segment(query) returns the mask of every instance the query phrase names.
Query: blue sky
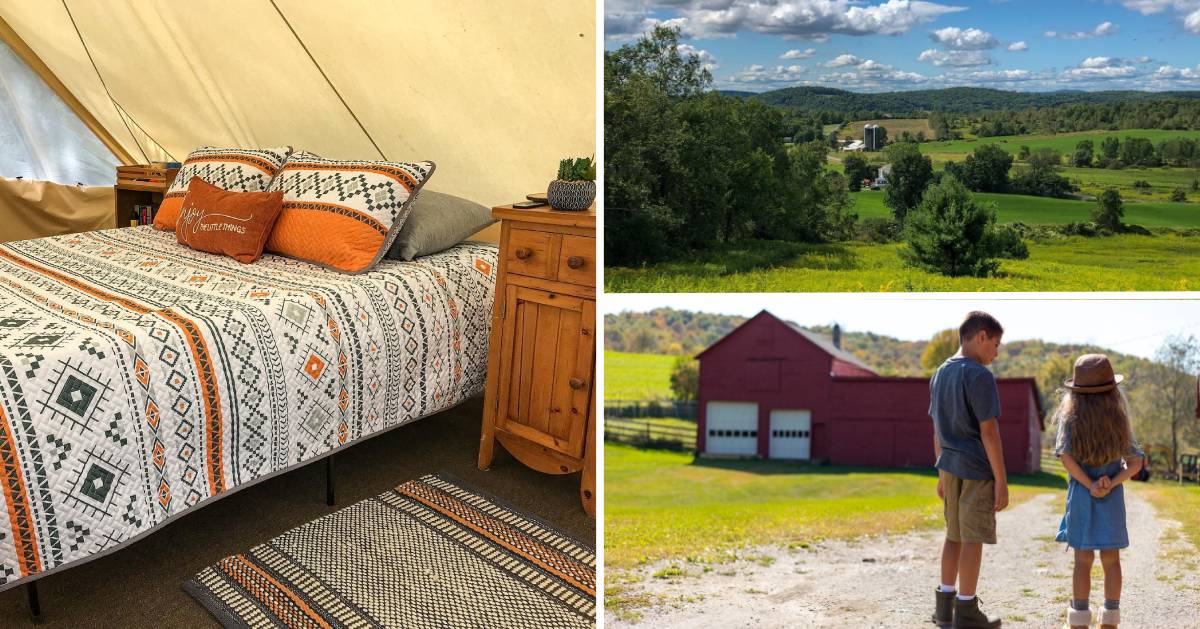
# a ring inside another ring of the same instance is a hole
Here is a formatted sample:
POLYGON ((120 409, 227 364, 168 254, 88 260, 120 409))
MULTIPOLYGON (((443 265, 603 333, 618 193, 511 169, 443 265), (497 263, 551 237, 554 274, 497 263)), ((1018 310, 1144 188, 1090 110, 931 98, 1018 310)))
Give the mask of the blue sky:
POLYGON ((1134 89, 1141 90, 1200 89, 1200 0, 977 0, 969 2, 886 0, 604 0, 606 48, 613 49, 632 40, 658 22, 682 28, 684 50, 698 55, 709 65, 717 88, 762 91, 800 85, 822 85, 857 91, 895 91, 968 85, 1020 91, 1134 89))
POLYGON ((1168 335, 1200 336, 1200 300, 1164 299, 1149 292, 1133 296, 1118 293, 1119 299, 1100 293, 1071 298, 1057 298, 1043 295, 1029 298, 963 296, 928 293, 900 297, 868 294, 751 294, 729 295, 693 294, 607 294, 599 307, 603 315, 627 311, 644 312, 661 307, 749 317, 766 308, 777 316, 806 326, 839 324, 847 331, 872 332, 906 340, 925 340, 942 329, 957 327, 964 315, 971 310, 984 310, 996 316, 1006 328, 1004 340, 1041 339, 1049 342, 1094 344, 1115 351, 1151 359, 1168 335))

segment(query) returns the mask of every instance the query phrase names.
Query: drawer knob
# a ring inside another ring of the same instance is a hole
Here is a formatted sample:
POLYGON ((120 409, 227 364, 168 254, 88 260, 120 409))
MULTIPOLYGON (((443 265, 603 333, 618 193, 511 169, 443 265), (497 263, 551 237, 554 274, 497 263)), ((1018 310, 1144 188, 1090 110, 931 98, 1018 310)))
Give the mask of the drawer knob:
POLYGON ((520 260, 525 260, 531 257, 533 253, 531 249, 524 247, 520 247, 516 249, 515 254, 516 258, 520 260))
POLYGON ((569 383, 570 387, 575 390, 579 390, 583 388, 584 384, 583 380, 579 378, 570 378, 569 383))
POLYGON ((583 257, 579 256, 569 256, 567 259, 567 266, 572 269, 581 269, 584 265, 584 261, 583 257))

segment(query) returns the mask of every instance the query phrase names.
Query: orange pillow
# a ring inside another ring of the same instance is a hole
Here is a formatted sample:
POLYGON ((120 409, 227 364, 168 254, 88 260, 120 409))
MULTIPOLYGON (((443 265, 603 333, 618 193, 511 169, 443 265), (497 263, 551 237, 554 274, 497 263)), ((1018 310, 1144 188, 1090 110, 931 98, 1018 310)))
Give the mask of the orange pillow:
POLYGON ((433 162, 343 161, 331 160, 301 151, 291 155, 270 183, 268 191, 280 191, 284 194, 283 210, 266 247, 270 252, 316 263, 330 269, 355 274, 369 271, 380 261, 400 232, 411 211, 412 203, 435 169, 433 162))
POLYGON ((197 250, 226 255, 244 263, 253 262, 261 257, 265 244, 282 209, 282 192, 229 192, 210 184, 197 176, 191 179, 182 202, 175 231, 178 242, 197 250))

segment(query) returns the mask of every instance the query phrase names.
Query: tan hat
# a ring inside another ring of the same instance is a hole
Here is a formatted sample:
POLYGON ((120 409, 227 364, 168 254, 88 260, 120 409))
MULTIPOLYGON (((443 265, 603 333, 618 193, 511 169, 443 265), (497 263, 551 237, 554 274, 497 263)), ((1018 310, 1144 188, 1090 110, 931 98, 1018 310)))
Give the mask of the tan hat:
POLYGON ((1117 387, 1124 379, 1123 375, 1115 375, 1111 364, 1107 356, 1102 354, 1087 354, 1078 358, 1074 365, 1073 377, 1065 381, 1063 387, 1073 392, 1091 394, 1107 392, 1117 387))

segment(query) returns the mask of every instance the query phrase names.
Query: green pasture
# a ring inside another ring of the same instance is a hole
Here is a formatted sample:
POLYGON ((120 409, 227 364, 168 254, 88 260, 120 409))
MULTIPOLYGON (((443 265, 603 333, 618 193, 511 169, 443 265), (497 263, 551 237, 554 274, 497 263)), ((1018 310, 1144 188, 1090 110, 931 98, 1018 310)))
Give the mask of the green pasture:
MULTIPOLYGON (((759 460, 695 460, 690 454, 644 449, 609 443, 605 445, 605 566, 619 570, 646 562, 671 558, 713 563, 737 557, 740 551, 766 543, 799 547, 823 538, 846 538, 942 527, 941 503, 936 494, 936 475, 930 469, 906 470, 805 465, 800 463, 759 460)), ((1011 498, 1014 505, 1038 492, 1063 490, 1065 477, 1043 472, 1034 476, 1010 476, 1011 498)))
POLYGON ((897 253, 903 244, 872 244, 859 242, 811 244, 776 241, 754 241, 717 246, 687 255, 680 260, 638 267, 610 267, 605 270, 605 285, 608 292, 782 292, 903 291, 1179 291, 1200 289, 1200 238, 1166 234, 1148 236, 1127 234, 1095 238, 1074 237, 1029 243, 1030 258, 1023 260, 1001 260, 998 276, 986 278, 950 278, 906 266, 897 253))
POLYGON ((604 351, 604 394, 607 399, 622 400, 671 400, 673 396, 670 387, 670 376, 676 357, 667 355, 629 353, 604 351))
POLYGON ((923 132, 928 139, 934 137, 934 133, 926 118, 916 119, 882 119, 850 122, 839 132, 839 136, 845 138, 864 139, 864 127, 868 124, 873 124, 885 127, 889 141, 896 141, 905 130, 914 136, 919 132, 923 132))
MULTIPOLYGON (((1060 224, 1089 221, 1096 203, 1092 201, 993 193, 975 193, 976 199, 996 204, 998 223, 1022 222, 1029 224, 1060 224)), ((1151 227, 1172 227, 1185 228, 1200 227, 1200 203, 1142 202, 1128 201, 1125 205, 1125 223, 1151 227)), ((854 210, 860 218, 891 217, 891 211, 883 202, 883 191, 865 190, 851 195, 855 200, 854 210)))
POLYGON ((1190 202, 1200 202, 1200 192, 1191 192, 1192 181, 1200 178, 1200 169, 1163 167, 1157 168, 1128 168, 1119 170, 1095 168, 1063 167, 1060 174, 1073 182, 1078 182, 1083 193, 1095 195, 1107 188, 1114 187, 1118 189, 1125 200, 1143 200, 1167 203, 1171 192, 1178 187, 1184 188, 1190 202), (1133 187, 1134 181, 1146 181, 1151 187, 1147 190, 1133 187))
MULTIPOLYGON (((1108 137, 1115 137, 1123 142, 1128 137, 1148 138, 1154 144, 1166 139, 1181 137, 1200 138, 1200 131, 1190 131, 1147 129, 1129 129, 1116 131, 1091 131, 1056 134, 1023 135, 1015 136, 995 136, 971 139, 954 140, 922 143, 920 147, 922 152, 940 161, 952 160, 960 161, 968 154, 984 144, 997 144, 1007 152, 1016 155, 1022 145, 1027 146, 1033 151, 1042 148, 1050 148, 1060 152, 1065 156, 1073 153, 1078 142, 1088 139, 1094 142, 1094 149, 1098 154, 1101 141, 1108 137)), ((889 127, 889 140, 894 137, 889 127)))

